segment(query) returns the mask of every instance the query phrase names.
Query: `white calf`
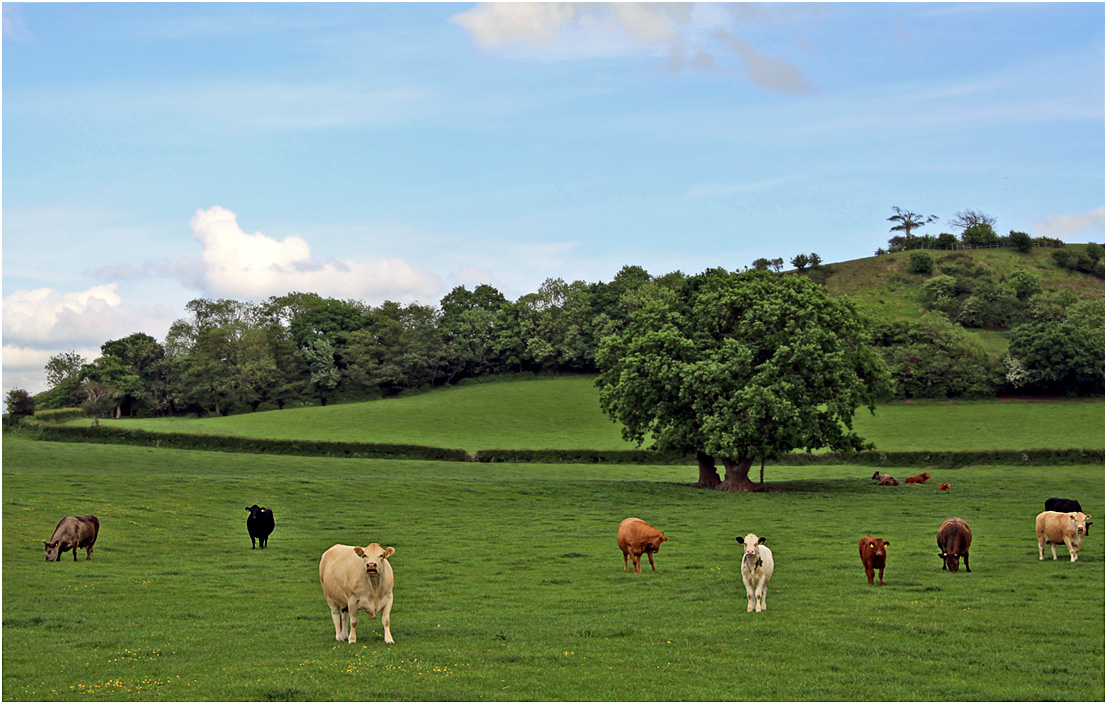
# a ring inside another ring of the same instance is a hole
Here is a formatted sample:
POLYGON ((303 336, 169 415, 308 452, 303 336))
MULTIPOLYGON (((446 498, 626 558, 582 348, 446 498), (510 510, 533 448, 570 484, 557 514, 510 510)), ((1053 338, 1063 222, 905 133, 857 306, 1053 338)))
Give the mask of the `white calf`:
POLYGON ((774 571, 774 562, 772 552, 769 548, 763 545, 765 538, 759 538, 751 532, 745 538, 737 537, 736 541, 744 544, 744 554, 741 567, 741 571, 747 594, 748 601, 747 612, 767 610, 766 598, 767 594, 767 585, 774 571))

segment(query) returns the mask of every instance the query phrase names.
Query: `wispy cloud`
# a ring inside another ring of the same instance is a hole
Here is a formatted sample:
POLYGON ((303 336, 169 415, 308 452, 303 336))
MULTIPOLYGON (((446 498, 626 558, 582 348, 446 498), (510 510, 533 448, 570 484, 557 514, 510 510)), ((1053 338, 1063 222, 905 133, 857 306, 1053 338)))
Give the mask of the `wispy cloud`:
POLYGON ((676 71, 686 69, 709 70, 726 68, 736 57, 741 70, 753 84, 766 90, 788 94, 811 92, 815 88, 797 66, 779 57, 772 56, 740 37, 744 27, 792 17, 798 9, 806 12, 806 6, 751 8, 743 6, 717 6, 709 3, 503 3, 484 3, 452 17, 451 22, 465 28, 476 43, 488 50, 549 60, 567 60, 640 55, 667 57, 666 68, 676 71))
POLYGON ((1093 237, 1097 240, 1103 240, 1105 233, 1105 207, 1100 207, 1093 210, 1079 214, 1063 214, 1042 219, 1034 224, 1034 234, 1040 236, 1047 236, 1070 241, 1086 239, 1093 237))

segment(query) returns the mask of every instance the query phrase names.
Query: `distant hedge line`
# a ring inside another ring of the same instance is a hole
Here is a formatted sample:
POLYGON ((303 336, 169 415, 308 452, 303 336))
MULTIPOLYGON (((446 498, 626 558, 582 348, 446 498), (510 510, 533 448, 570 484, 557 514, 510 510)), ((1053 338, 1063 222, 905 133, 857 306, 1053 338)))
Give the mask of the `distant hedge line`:
POLYGON ((441 461, 468 461, 469 457, 467 451, 414 445, 256 438, 168 432, 155 432, 124 428, 63 425, 41 422, 32 422, 21 425, 25 432, 38 439, 52 441, 137 445, 177 449, 218 451, 269 455, 293 455, 338 458, 405 459, 441 461))
MULTIPOLYGON (((666 455, 646 450, 481 450, 472 455, 461 449, 449 449, 417 445, 258 438, 150 431, 115 427, 62 425, 37 419, 20 424, 22 431, 38 440, 136 445, 180 449, 340 458, 402 459, 411 460, 502 463, 663 465, 668 464, 695 464, 694 458, 676 455, 666 455)), ((1104 464, 1104 449, 1079 449, 982 450, 930 452, 925 451, 895 452, 868 451, 851 454, 823 453, 792 453, 768 464, 779 466, 800 466, 816 464, 845 464, 884 467, 935 468, 957 468, 975 465, 1057 465, 1104 464)))

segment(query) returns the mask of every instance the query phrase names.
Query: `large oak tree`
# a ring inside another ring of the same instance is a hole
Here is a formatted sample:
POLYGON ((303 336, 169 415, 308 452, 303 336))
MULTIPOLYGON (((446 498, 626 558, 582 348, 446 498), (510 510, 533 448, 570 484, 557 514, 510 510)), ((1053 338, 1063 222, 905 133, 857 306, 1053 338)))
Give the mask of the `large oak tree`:
POLYGON ((861 319, 849 302, 830 298, 822 287, 801 276, 782 276, 760 271, 734 273, 717 269, 686 279, 678 289, 658 295, 634 314, 624 332, 603 339, 597 356, 601 406, 612 419, 624 425, 623 437, 668 452, 697 453, 701 486, 737 491, 756 490, 748 472, 756 460, 773 459, 796 449, 850 451, 863 449, 866 443, 851 429, 854 412, 863 405, 873 410, 876 397, 888 378, 878 355, 866 344, 868 337, 861 319), (727 473, 721 482, 714 468, 715 457, 723 463, 727 473))

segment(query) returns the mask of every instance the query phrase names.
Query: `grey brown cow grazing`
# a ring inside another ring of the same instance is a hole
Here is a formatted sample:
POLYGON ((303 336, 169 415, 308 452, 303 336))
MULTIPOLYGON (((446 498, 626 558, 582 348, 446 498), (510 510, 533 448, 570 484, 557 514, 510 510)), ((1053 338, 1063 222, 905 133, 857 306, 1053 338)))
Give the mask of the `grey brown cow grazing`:
POLYGON ((275 526, 273 513, 268 507, 261 507, 255 504, 245 509, 251 513, 247 520, 247 527, 251 538, 252 550, 255 546, 255 541, 263 550, 267 545, 268 538, 275 526))
POLYGON ((886 564, 886 546, 891 544, 881 539, 867 534, 859 543, 859 553, 869 584, 874 584, 874 577, 879 570, 879 584, 883 586, 883 574, 886 564))
POLYGON ((656 571, 653 558, 653 554, 657 553, 661 543, 669 540, 661 531, 640 519, 631 517, 624 520, 620 524, 617 535, 617 542, 624 555, 624 571, 628 571, 627 560, 628 554, 634 567, 634 574, 641 573, 640 561, 642 554, 647 554, 652 569, 656 571))
POLYGON ((958 571, 960 558, 964 558, 965 571, 971 573, 969 565, 969 549, 972 539, 972 534, 969 525, 962 519, 954 517, 949 517, 941 524, 937 535, 937 544, 941 551, 939 555, 943 560, 943 569, 953 573, 958 571))
POLYGON ((69 550, 73 551, 74 562, 77 560, 77 549, 82 548, 86 549, 86 560, 90 560, 94 545, 98 535, 99 522, 96 516, 92 515, 77 517, 66 517, 60 520, 56 527, 50 540, 44 541, 46 561, 53 562, 60 559, 61 554, 69 550))

